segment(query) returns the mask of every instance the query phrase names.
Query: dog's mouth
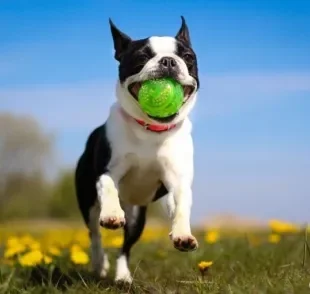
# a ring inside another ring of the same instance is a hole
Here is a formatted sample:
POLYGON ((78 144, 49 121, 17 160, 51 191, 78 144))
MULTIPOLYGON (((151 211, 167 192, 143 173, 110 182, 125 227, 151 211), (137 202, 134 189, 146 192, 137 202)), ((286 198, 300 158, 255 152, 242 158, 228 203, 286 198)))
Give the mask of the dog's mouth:
MULTIPOLYGON (((142 82, 134 82, 128 86, 128 89, 131 95, 138 101, 138 97, 140 89, 142 85, 142 82)), ((183 89, 184 97, 183 105, 182 106, 187 102, 188 98, 192 95, 195 90, 195 88, 194 86, 186 85, 182 85, 183 89)), ((178 112, 174 114, 166 117, 158 117, 152 116, 148 114, 148 115, 150 118, 162 123, 168 123, 172 121, 177 115, 178 117, 179 112, 178 112)))
MULTIPOLYGON (((142 83, 140 82, 134 82, 128 86, 128 89, 131 95, 138 101, 138 96, 140 89, 142 85, 142 83)), ((190 97, 192 95, 195 89, 196 88, 190 85, 182 85, 184 96, 184 102, 182 103, 185 103, 189 96, 190 97)))
POLYGON ((128 89, 131 95, 138 101, 138 97, 139 91, 142 85, 142 83, 140 82, 135 82, 133 83, 128 86, 128 89))

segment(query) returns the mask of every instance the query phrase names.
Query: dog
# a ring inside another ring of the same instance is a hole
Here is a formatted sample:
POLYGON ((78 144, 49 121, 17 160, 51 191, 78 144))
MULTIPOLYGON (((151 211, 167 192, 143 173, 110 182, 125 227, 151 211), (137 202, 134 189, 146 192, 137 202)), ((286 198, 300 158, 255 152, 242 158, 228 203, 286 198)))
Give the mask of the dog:
POLYGON ((75 185, 78 204, 88 229, 91 242, 91 258, 93 269, 99 277, 105 277, 109 268, 109 262, 101 243, 100 226, 109 229, 124 228, 124 241, 116 265, 115 281, 132 283, 132 276, 128 267, 131 248, 138 240, 143 231, 146 219, 147 205, 161 198, 166 204, 168 214, 172 222, 170 237, 175 248, 181 251, 190 251, 198 249, 198 242, 191 232, 190 219, 192 200, 192 184, 194 172, 193 159, 193 143, 191 133, 192 126, 188 116, 195 105, 199 84, 197 58, 191 44, 189 29, 183 16, 181 16, 182 25, 175 37, 154 36, 144 39, 134 40, 120 30, 109 20, 114 46, 116 60, 119 64, 119 74, 116 85, 116 102, 112 105, 106 122, 94 130, 88 137, 84 151, 78 161, 75 173, 75 185), (140 109, 138 101, 138 93, 143 81, 166 77, 173 78, 182 85, 184 92, 184 99, 182 107, 176 114, 163 118, 149 116, 140 109))

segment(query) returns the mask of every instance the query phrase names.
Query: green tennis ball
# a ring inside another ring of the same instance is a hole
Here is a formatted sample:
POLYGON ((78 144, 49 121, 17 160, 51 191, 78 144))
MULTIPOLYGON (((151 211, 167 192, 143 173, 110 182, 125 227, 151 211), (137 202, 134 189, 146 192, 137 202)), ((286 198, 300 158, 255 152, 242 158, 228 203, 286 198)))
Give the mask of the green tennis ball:
POLYGON ((183 103, 184 96, 183 87, 176 81, 170 78, 164 78, 158 79, 144 81, 142 84, 138 94, 138 101, 142 110, 149 115, 155 117, 164 118, 172 115, 177 113, 181 107, 183 103))

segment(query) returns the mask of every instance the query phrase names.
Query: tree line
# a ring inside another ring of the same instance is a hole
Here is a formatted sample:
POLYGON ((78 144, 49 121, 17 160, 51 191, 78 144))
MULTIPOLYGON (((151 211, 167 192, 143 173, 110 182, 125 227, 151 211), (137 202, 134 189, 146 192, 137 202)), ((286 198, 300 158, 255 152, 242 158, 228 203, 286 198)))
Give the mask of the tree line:
MULTIPOLYGON (((49 178, 48 171, 55 161, 55 136, 44 129, 33 117, 21 115, 15 115, 11 113, 0 113, 0 221, 14 219, 59 218, 65 219, 81 217, 76 200, 74 185, 74 168, 62 169, 58 170, 58 176, 52 180, 49 178)), ((163 213, 159 204, 152 204, 150 211, 150 215, 154 217, 162 217, 163 213)))

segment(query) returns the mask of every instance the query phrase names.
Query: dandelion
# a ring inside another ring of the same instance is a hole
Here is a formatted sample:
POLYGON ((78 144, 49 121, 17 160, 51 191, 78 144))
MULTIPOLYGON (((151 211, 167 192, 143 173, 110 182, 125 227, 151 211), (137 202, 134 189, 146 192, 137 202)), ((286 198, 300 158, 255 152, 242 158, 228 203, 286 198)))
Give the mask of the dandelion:
POLYGON ((35 243, 37 242, 32 238, 33 237, 29 235, 25 235, 23 236, 19 239, 19 242, 26 246, 30 246, 29 247, 35 243))
POLYGON ((44 255, 43 258, 44 263, 47 264, 47 265, 52 263, 52 258, 46 255, 44 255))
POLYGON ((79 245, 75 244, 71 246, 70 258, 73 263, 83 265, 88 263, 89 261, 89 257, 83 250, 79 245))
POLYGON ((213 262, 211 261, 201 261, 198 265, 198 267, 200 271, 204 271, 209 268, 209 267, 213 265, 213 262))
POLYGON ((207 273, 209 268, 213 265, 213 262, 211 261, 201 261, 198 265, 198 267, 200 271, 202 278, 204 278, 205 273, 207 273))
POLYGON ((61 255, 61 251, 55 246, 52 246, 48 248, 47 251, 48 253, 54 256, 59 256, 61 255))
POLYGON ((119 248, 123 243, 123 237, 119 236, 114 237, 111 241, 110 245, 112 246, 110 247, 119 248))
POLYGON ((82 231, 77 232, 74 238, 74 241, 78 243, 80 246, 84 248, 89 247, 90 243, 90 241, 87 233, 84 230, 82 231))
POLYGON ((27 267, 35 266, 39 264, 40 264, 43 259, 43 255, 41 251, 39 250, 34 250, 27 253, 19 258, 19 262, 22 266, 27 267))
POLYGON ((7 248, 5 252, 4 253, 4 257, 6 258, 10 258, 23 252, 27 249, 26 248, 23 244, 18 243, 13 246, 12 245, 11 243, 11 247, 7 248))
POLYGON ((206 232, 205 238, 204 238, 207 243, 212 244, 217 242, 220 236, 218 231, 214 230, 212 230, 207 233, 206 232))
POLYGON ((14 236, 12 236, 8 238, 6 244, 6 246, 10 248, 13 247, 14 247, 20 244, 20 242, 18 238, 14 236))
POLYGON ((83 251, 83 249, 77 244, 73 244, 71 247, 70 252, 71 250, 71 253, 83 251))
POLYGON ((88 263, 89 261, 89 257, 84 251, 80 250, 81 251, 76 250, 71 252, 71 257, 70 255, 71 261, 75 264, 84 265, 88 263))
POLYGON ((279 243, 279 242, 281 238, 282 237, 278 234, 272 233, 274 234, 270 234, 268 237, 268 241, 271 243, 275 243, 273 244, 279 243))
POLYGON ((148 242, 150 242, 154 240, 158 240, 159 238, 164 236, 167 235, 168 232, 167 231, 162 229, 163 228, 151 227, 153 228, 149 228, 144 231, 141 237, 141 240, 147 243, 148 242))
POLYGON ((32 250, 40 250, 41 248, 41 244, 39 242, 35 241, 28 245, 28 247, 32 250))
POLYGON ((274 219, 273 219, 269 221, 269 226, 273 232, 278 233, 295 233, 299 231, 300 229, 299 227, 294 224, 278 220, 274 219))

